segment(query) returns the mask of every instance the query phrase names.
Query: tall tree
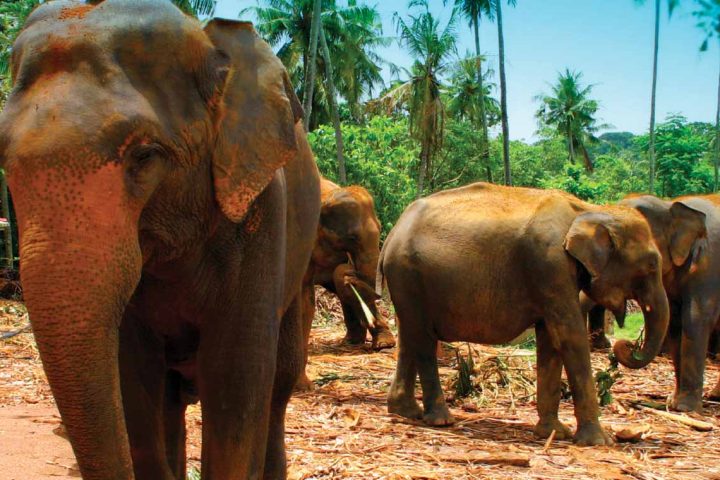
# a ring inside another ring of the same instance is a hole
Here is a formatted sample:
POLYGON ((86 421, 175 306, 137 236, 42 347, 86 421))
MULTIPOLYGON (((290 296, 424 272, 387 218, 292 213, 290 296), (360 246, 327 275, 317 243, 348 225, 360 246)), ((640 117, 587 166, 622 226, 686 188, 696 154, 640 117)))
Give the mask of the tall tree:
POLYGON ((308 61, 305 65, 305 84, 303 102, 303 106, 305 114, 304 121, 305 130, 309 132, 309 126, 312 107, 313 93, 315 85, 315 77, 317 65, 316 57, 317 53, 317 46, 319 38, 322 4, 322 0, 314 0, 311 21, 311 26, 309 40, 309 50, 307 55, 308 61))
MULTIPOLYGON (((698 8, 694 13, 698 21, 698 26, 706 33, 706 37, 700 47, 701 51, 707 51, 711 40, 718 40, 719 53, 720 51, 720 0, 697 0, 698 8)), ((720 162, 720 75, 718 81, 718 89, 717 104, 715 124, 715 133, 713 155, 714 177, 713 191, 718 191, 718 173, 720 162)))
MULTIPOLYGON (((512 185, 512 178, 510 166, 509 149, 509 125, 507 107, 507 85, 505 67, 505 56, 503 26, 502 11, 502 0, 493 0, 495 8, 495 15, 497 23, 499 54, 499 67, 500 81, 501 103, 501 117, 503 145, 503 153, 504 175, 505 185, 512 185)), ((512 6, 516 6, 516 0, 507 0, 508 5, 512 6)))
POLYGON ((536 98, 542 103, 536 114, 542 126, 554 128, 558 134, 566 140, 569 160, 574 164, 577 151, 582 155, 585 167, 589 171, 593 171, 593 161, 587 149, 588 143, 597 141, 594 135, 600 127, 597 123, 595 116, 598 109, 598 103, 589 97, 592 91, 593 85, 581 86, 582 73, 567 70, 559 75, 556 84, 552 86, 552 93, 548 95, 542 95, 536 98))
MULTIPOLYGON (((383 61, 375 52, 378 48, 389 44, 391 40, 382 36, 382 24, 376 8, 362 4, 358 5, 355 0, 349 0, 347 6, 338 6, 334 0, 322 0, 322 25, 332 61, 333 78, 337 95, 346 101, 353 115, 359 117, 361 110, 359 106, 363 95, 372 94, 376 85, 382 85, 381 72, 383 61)), ((257 29, 266 41, 276 48, 277 54, 287 69, 300 97, 305 99, 306 80, 308 69, 314 0, 261 0, 261 6, 244 9, 241 14, 252 10, 257 18, 257 29)), ((327 84, 322 77, 315 80, 312 111, 306 113, 306 118, 310 120, 311 129, 329 112, 327 84)), ((317 61, 318 71, 325 72, 321 54, 317 61)))
MULTIPOLYGON (((492 0, 456 0, 456 6, 469 23, 473 29, 475 45, 476 71, 477 72, 478 92, 482 95, 485 91, 483 84, 484 77, 482 65, 483 61, 480 46, 480 22, 483 14, 492 19, 492 0)), ((481 146, 481 157, 489 173, 490 157, 487 114, 485 110, 485 101, 479 102, 480 109, 478 118, 483 138, 483 143, 481 146)), ((488 175, 488 181, 492 181, 491 175, 488 175)))
MULTIPOLYGON (((649 132, 650 138, 649 148, 648 152, 650 169, 648 187, 649 193, 655 193, 656 158, 655 145, 656 101, 657 79, 659 48, 660 27, 661 5, 661 0, 655 0, 655 14, 653 62, 653 73, 651 95, 650 128, 649 132)), ((668 16, 671 16, 674 10, 677 6, 680 0, 667 0, 668 16)), ((638 4, 644 4, 646 0, 633 0, 638 4)))
POLYGON ((330 107, 333 126, 335 131, 337 163, 339 180, 341 184, 345 184, 347 181, 343 150, 343 143, 341 125, 336 100, 336 92, 334 84, 333 71, 330 53, 325 33, 321 22, 319 35, 325 67, 325 79, 327 87, 328 99, 330 107))
POLYGON ((447 60, 456 53, 457 34, 456 29, 457 20, 456 9, 453 9, 450 17, 445 27, 441 29, 439 20, 430 12, 427 0, 411 0, 408 8, 421 8, 420 14, 415 15, 409 14, 406 22, 396 11, 394 18, 401 45, 405 47, 415 60, 409 72, 409 80, 394 87, 377 101, 389 112, 397 111, 398 105, 405 105, 409 113, 411 134, 420 141, 421 147, 418 180, 418 197, 422 196, 426 187, 425 183, 431 171, 434 157, 442 145, 444 130, 445 109, 441 97, 441 77, 448 67, 447 60))
POLYGON ((481 128, 483 142, 486 142, 479 150, 481 163, 486 172, 486 179, 489 183, 493 181, 490 159, 489 155, 484 155, 487 151, 487 128, 498 123, 500 116, 500 107, 498 101, 491 97, 491 93, 495 86, 490 79, 495 73, 488 68, 481 76, 476 69, 478 63, 476 57, 467 55, 464 59, 460 60, 452 70, 448 92, 449 99, 448 106, 448 112, 451 116, 468 121, 476 128, 481 128))

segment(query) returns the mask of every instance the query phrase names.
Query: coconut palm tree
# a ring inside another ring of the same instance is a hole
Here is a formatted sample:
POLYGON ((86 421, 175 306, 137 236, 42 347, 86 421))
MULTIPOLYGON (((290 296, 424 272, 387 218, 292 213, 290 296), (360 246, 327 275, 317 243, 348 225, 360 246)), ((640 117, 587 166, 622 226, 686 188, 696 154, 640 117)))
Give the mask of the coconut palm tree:
MULTIPOLYGON (((503 149, 504 179, 506 185, 512 185, 512 179, 510 167, 509 148, 509 125, 507 109, 507 85, 505 67, 505 56, 503 26, 502 11, 502 0, 492 0, 495 8, 495 18, 497 22, 499 53, 499 66, 500 82, 501 104, 501 119, 502 127, 503 149)), ((511 6, 516 6, 516 0, 507 0, 507 4, 511 6)))
MULTIPOLYGON (((701 51, 707 51, 711 40, 718 40, 718 47, 720 47, 720 0, 697 0, 698 8, 694 13, 698 21, 698 26, 706 33, 706 37, 700 47, 701 51)), ((720 76, 718 82, 718 91, 715 128, 714 149, 713 161, 714 167, 714 184, 713 191, 717 191, 719 182, 718 175, 718 171, 720 163, 720 76)))
MULTIPOLYGON (((478 92, 482 93, 486 91, 483 86, 484 77, 482 65, 484 59, 481 54, 480 43, 480 22, 483 15, 490 18, 493 18, 492 7, 492 0, 456 0, 455 4, 459 11, 468 22, 473 29, 475 45, 476 71, 476 77, 478 84, 478 92)), ((479 120, 479 125, 482 130, 483 145, 481 147, 481 157, 487 167, 490 163, 489 142, 487 115, 485 111, 485 102, 477 102, 481 110, 476 118, 479 120)))
MULTIPOLYGON (((350 0, 347 7, 339 7, 334 0, 322 0, 322 26, 332 61, 333 81, 338 95, 346 101, 352 112, 359 115, 359 105, 363 96, 372 94, 376 86, 382 85, 381 67, 384 62, 375 52, 378 48, 389 44, 391 40, 382 36, 382 26, 379 14, 375 8, 357 4, 354 0, 350 0)), ((251 11, 256 15, 258 32, 277 50, 277 54, 288 70, 294 85, 300 87, 297 95, 304 99, 306 73, 309 63, 310 42, 314 0, 262 0, 262 6, 245 9, 240 14, 251 11)), ((309 115, 311 128, 318 123, 318 116, 328 111, 327 93, 322 81, 316 81, 313 99, 313 112, 309 115), (315 112, 319 106, 323 112, 315 112)), ((325 72, 323 54, 317 59, 318 71, 325 72)))
MULTIPOLYGON (((649 162, 650 166, 649 183, 649 193, 654 193, 655 189, 654 185, 656 165, 655 140, 656 93, 657 87, 657 73, 659 46, 660 18, 661 14, 661 0, 655 0, 655 15, 653 63, 653 75, 651 93, 650 128, 649 137, 649 162)), ((674 10, 678 6, 680 0, 667 0, 668 16, 671 16, 674 10)), ((637 4, 644 4, 646 0, 633 0, 637 4)))
POLYGON ((411 133, 421 143, 420 164, 418 179, 418 197, 422 197, 425 187, 425 182, 432 169, 432 163, 437 151, 441 148, 444 132, 445 109, 441 96, 441 78, 449 66, 448 60, 456 53, 457 34, 456 30, 457 20, 456 9, 453 9, 445 28, 441 28, 439 20, 430 12, 427 0, 410 0, 408 7, 422 10, 417 15, 409 14, 406 22, 396 11, 394 18, 400 43, 415 59, 410 71, 405 71, 409 79, 393 88, 375 102, 390 113, 397 111, 399 105, 403 105, 408 111, 411 133))
POLYGON ((536 97, 541 103, 536 115, 542 126, 555 128, 557 133, 566 139, 568 150, 569 160, 574 163, 577 151, 582 155, 585 167, 589 171, 593 171, 593 162, 587 148, 587 144, 598 140, 593 136, 601 126, 597 124, 595 116, 598 109, 598 103, 589 97, 594 85, 583 86, 581 83, 582 73, 566 69, 564 73, 559 74, 556 84, 552 86, 552 94, 536 97))
MULTIPOLYGON (((460 60, 452 71, 448 92, 448 113, 455 118, 465 120, 469 122, 476 127, 484 129, 483 135, 487 134, 487 128, 498 123, 500 118, 500 107, 498 101, 492 97, 491 93, 495 86, 490 79, 495 74, 491 69, 487 69, 481 77, 476 68, 478 62, 475 56, 467 55, 464 59, 460 60)), ((487 181, 493 181, 489 155, 484 154, 487 152, 485 143, 480 150, 480 158, 486 170, 487 181)), ((483 142, 487 142, 487 137, 483 136, 483 142)))

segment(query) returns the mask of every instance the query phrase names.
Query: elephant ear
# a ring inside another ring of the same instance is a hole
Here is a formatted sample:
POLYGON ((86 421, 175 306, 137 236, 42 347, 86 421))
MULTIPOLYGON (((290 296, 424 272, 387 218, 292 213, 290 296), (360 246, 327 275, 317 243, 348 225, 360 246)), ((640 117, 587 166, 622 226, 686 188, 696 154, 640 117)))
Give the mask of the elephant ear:
POLYGON ((607 215, 595 213, 584 213, 575 218, 564 240, 564 249, 584 266, 593 277, 597 277, 607 264, 615 245, 610 231, 606 225, 610 219, 607 215))
POLYGON ((212 161, 215 196, 224 214, 234 222, 240 222, 257 196, 267 187, 277 170, 285 165, 297 152, 295 124, 302 116, 302 108, 294 93, 286 70, 267 44, 258 36, 249 22, 241 22, 219 19, 214 19, 207 24, 204 31, 216 48, 219 60, 208 68, 213 71, 207 73, 217 81, 208 104, 217 110, 217 141, 212 161))
POLYGON ((675 266, 682 266, 687 260, 697 240, 703 238, 707 235, 706 224, 706 215, 702 212, 694 209, 679 201, 672 203, 670 209, 671 219, 671 227, 669 249, 672 261, 675 266))

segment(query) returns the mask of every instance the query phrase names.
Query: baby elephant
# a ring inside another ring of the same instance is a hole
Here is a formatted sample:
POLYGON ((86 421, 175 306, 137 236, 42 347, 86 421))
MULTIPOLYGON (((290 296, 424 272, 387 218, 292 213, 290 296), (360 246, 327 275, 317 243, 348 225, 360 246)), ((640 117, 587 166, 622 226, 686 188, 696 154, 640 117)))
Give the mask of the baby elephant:
POLYGON ((558 419, 562 368, 566 369, 575 404, 577 424, 576 443, 583 445, 612 444, 598 421, 599 409, 591 368, 587 331, 579 302, 579 291, 613 311, 620 311, 628 298, 636 299, 643 308, 646 330, 645 343, 637 347, 625 341, 615 342, 615 355, 624 366, 641 369, 657 355, 668 326, 669 308, 661 277, 661 258, 645 219, 634 209, 614 206, 597 207, 562 192, 504 187, 480 183, 431 195, 412 204, 402 215, 382 249, 378 271, 378 291, 385 279, 399 319, 399 357, 395 376, 388 398, 390 412, 413 418, 422 418, 429 425, 446 425, 454 422, 443 397, 437 368, 436 341, 466 341, 489 344, 506 343, 534 324, 537 335, 538 421, 535 434, 547 438, 555 429, 557 438, 570 438, 571 432, 558 419), (414 398, 415 377, 419 372, 425 410, 419 407, 414 398))

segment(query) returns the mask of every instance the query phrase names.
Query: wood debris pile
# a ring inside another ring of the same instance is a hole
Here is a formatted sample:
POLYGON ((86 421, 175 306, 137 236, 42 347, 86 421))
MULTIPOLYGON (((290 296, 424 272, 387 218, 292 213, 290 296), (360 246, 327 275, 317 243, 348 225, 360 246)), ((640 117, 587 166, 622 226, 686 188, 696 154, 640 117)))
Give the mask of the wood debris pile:
MULTIPOLYGON (((611 447, 580 448, 567 441, 535 439, 531 432, 536 419, 532 352, 516 348, 474 346, 475 380, 483 388, 473 396, 454 399, 452 384, 457 375, 455 348, 467 356, 466 343, 443 349, 440 372, 457 424, 449 428, 428 428, 422 423, 387 414, 385 397, 395 366, 396 349, 373 353, 368 346, 350 347, 339 344, 345 333, 339 306, 334 300, 321 296, 311 345, 308 375, 316 382, 316 390, 295 395, 288 409, 287 432, 289 475, 292 480, 365 479, 514 479, 524 478, 561 479, 720 479, 720 402, 705 402, 704 415, 681 415, 703 421, 713 429, 701 432, 674 417, 659 415, 638 403, 664 403, 673 386, 673 368, 668 358, 659 358, 648 368, 636 371, 621 368, 622 375, 612 387, 613 403, 601 409, 603 426, 628 440, 611 447)), ((53 402, 30 333, 0 343, 0 406, 22 402, 53 402)), ((199 466, 201 417, 199 406, 191 406, 188 411, 190 466, 199 466)), ((561 401, 561 419, 575 429, 571 399, 561 401)), ((5 302, 0 305, 0 332, 17 327, 4 311, 5 302)), ((710 361, 706 377, 706 389, 717 382, 718 364, 710 361)), ((593 353, 594 371, 608 369, 607 354, 593 353)))

